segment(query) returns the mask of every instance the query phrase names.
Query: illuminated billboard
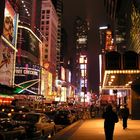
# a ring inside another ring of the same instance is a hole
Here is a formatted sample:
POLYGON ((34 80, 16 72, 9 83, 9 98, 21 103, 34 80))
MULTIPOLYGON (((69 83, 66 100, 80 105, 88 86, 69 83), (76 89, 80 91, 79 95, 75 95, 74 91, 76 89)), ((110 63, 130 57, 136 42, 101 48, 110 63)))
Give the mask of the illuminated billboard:
POLYGON ((33 94, 39 94, 41 93, 40 88, 41 90, 40 72, 41 74, 40 59, 40 47, 41 43, 40 39, 36 36, 32 30, 24 26, 18 26, 18 32, 17 45, 17 49, 18 51, 16 56, 16 60, 15 79, 15 84, 17 88, 18 86, 16 93, 33 94))
POLYGON ((3 33, 3 35, 7 40, 8 41, 13 45, 15 45, 16 41, 15 38, 17 30, 17 15, 15 11, 11 5, 8 0, 6 0, 5 3, 4 18, 3 33))
POLYGON ((61 80, 65 81, 66 80, 65 73, 65 68, 61 66, 61 80))
POLYGON ((18 15, 15 11, 13 7, 11 5, 8 0, 5 0, 4 18, 3 30, 2 35, 0 39, 0 83, 8 86, 12 86, 14 81, 14 76, 15 58, 16 49, 15 45, 16 43, 17 27, 18 15))
POLYGON ((105 46, 105 50, 109 51, 113 51, 115 49, 114 46, 113 41, 112 32, 109 30, 107 30, 106 33, 106 39, 105 46))
POLYGON ((36 65, 23 64, 21 65, 22 64, 18 65, 17 63, 15 71, 15 85, 17 88, 16 94, 17 93, 29 93, 38 94, 40 90, 40 67, 36 65))
POLYGON ((1 39, 0 40, 0 83, 6 85, 11 86, 13 81, 12 80, 13 76, 14 60, 14 50, 5 42, 1 39))
POLYGON ((40 42, 41 42, 35 34, 28 28, 23 26, 19 26, 18 31, 17 47, 18 51, 17 56, 17 63, 27 63, 40 64, 40 42))
POLYGON ((71 82, 71 71, 67 69, 66 70, 66 80, 67 82, 71 82))

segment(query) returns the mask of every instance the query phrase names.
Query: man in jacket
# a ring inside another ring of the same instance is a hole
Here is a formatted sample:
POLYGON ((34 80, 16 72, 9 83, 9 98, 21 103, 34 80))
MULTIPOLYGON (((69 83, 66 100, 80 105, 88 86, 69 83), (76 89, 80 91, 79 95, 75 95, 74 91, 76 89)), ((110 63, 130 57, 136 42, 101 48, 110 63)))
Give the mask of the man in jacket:
POLYGON ((118 122, 118 118, 117 114, 113 111, 112 106, 109 104, 107 107, 105 112, 104 112, 102 117, 105 119, 104 122, 104 126, 105 136, 106 140, 113 140, 113 136, 115 124, 116 123, 118 122))
POLYGON ((123 129, 126 129, 127 127, 127 122, 129 115, 129 110, 127 106, 125 104, 124 106, 120 111, 120 115, 122 119, 123 123, 123 129))

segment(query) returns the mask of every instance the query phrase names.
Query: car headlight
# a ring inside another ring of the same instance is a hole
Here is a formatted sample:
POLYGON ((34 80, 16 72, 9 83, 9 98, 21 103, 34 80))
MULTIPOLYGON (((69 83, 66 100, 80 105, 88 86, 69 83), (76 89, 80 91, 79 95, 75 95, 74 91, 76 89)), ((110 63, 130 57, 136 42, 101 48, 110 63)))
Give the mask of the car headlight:
POLYGON ((8 115, 10 118, 12 114, 10 113, 8 113, 8 115))

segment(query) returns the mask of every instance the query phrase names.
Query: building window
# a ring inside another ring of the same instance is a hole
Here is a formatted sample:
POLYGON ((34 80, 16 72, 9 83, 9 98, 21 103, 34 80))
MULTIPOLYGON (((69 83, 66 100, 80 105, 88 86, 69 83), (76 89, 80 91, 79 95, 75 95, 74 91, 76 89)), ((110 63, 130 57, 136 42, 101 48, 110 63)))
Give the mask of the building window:
POLYGON ((42 10, 42 14, 45 14, 45 10, 42 10))
POLYGON ((44 17, 46 16, 42 15, 42 19, 46 18, 44 17))
POLYGON ((45 58, 48 58, 48 55, 45 55, 45 58))
POLYGON ((48 13, 46 14, 50 13, 50 10, 45 11, 48 13))
POLYGON ((46 24, 49 24, 49 21, 46 21, 46 24))
POLYGON ((46 54, 48 51, 48 49, 45 49, 46 54))
POLYGON ((44 24, 44 21, 42 21, 41 24, 44 24))

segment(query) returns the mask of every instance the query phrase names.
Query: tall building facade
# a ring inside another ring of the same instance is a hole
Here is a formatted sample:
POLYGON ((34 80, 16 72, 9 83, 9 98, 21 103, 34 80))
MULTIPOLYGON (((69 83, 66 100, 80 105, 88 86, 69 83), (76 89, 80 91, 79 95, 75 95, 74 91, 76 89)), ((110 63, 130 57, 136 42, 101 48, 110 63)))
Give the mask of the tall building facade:
POLYGON ((52 90, 54 90, 56 75, 57 56, 57 44, 58 26, 58 17, 54 6, 51 1, 52 0, 42 0, 41 13, 40 29, 43 36, 42 38, 43 42, 42 53, 43 59, 42 57, 43 65, 50 73, 52 75, 50 76, 52 80, 52 90))
POLYGON ((56 68, 58 72, 60 70, 60 66, 61 58, 60 59, 61 55, 61 49, 62 45, 61 41, 62 43, 61 39, 61 35, 62 21, 63 7, 63 0, 52 0, 52 2, 56 10, 58 18, 58 24, 57 39, 57 48, 56 52, 57 50, 56 59, 56 68))
POLYGON ((73 79, 77 88, 77 93, 80 95, 83 91, 84 95, 86 91, 87 92, 87 63, 88 59, 87 58, 88 42, 88 30, 89 28, 86 20, 81 19, 83 18, 77 17, 76 17, 74 25, 74 33, 75 41, 74 39, 75 45, 75 58, 74 62, 75 61, 73 69, 73 75, 74 73, 73 79))
POLYGON ((106 10, 113 34, 114 41, 117 51, 122 52, 129 50, 130 50, 134 51, 138 53, 140 52, 139 45, 139 38, 138 40, 139 29, 138 24, 139 26, 139 19, 140 11, 139 13, 140 7, 139 9, 140 2, 137 0, 132 1, 128 0, 124 1, 126 2, 119 0, 112 0, 110 1, 104 0, 104 5, 105 3, 106 10))

